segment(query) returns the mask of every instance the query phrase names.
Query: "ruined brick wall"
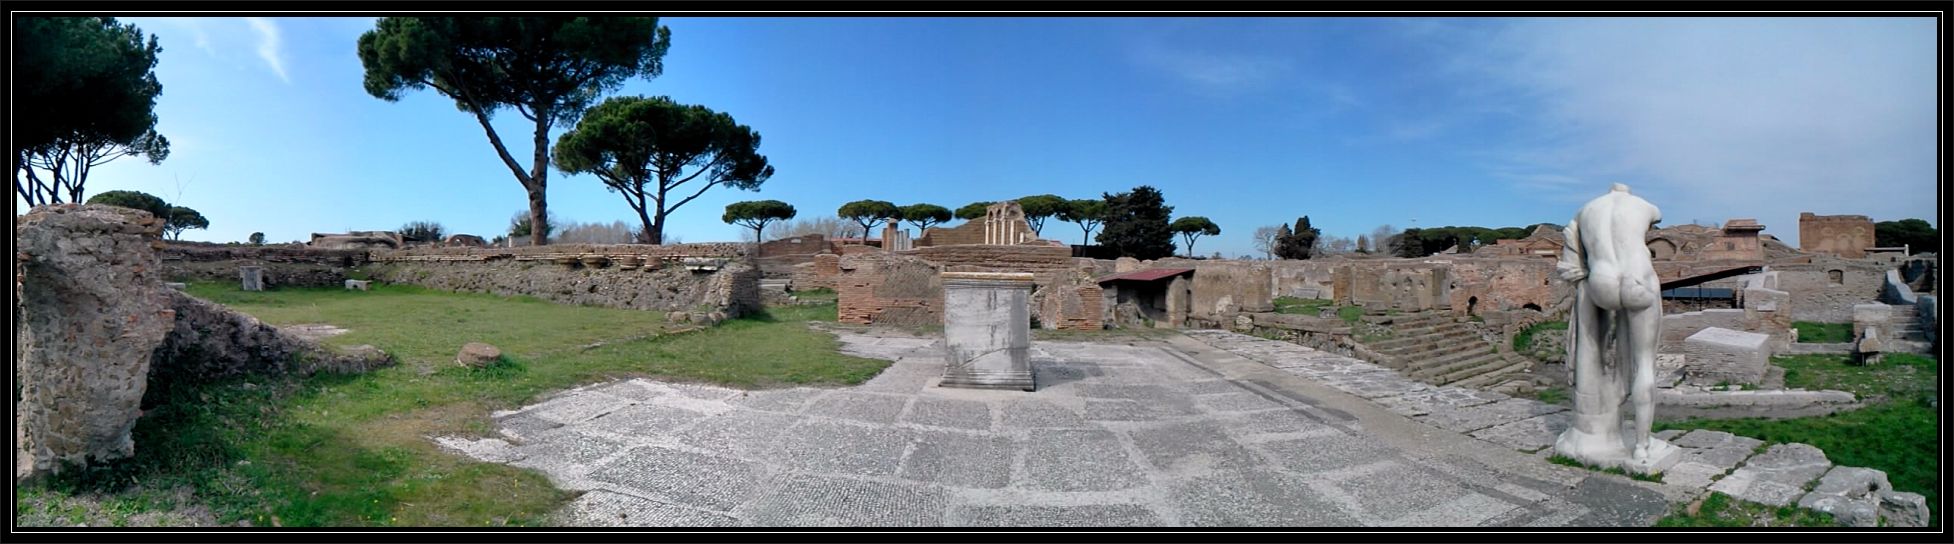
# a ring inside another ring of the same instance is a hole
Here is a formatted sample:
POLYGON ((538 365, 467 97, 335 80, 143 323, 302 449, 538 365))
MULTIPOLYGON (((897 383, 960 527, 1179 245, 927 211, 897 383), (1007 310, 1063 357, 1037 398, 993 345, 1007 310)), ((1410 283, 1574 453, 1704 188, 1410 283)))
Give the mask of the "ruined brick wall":
POLYGON ((151 387, 165 387, 172 383, 195 383, 248 374, 310 374, 318 372, 361 372, 389 364, 393 359, 369 345, 339 352, 286 333, 255 318, 173 290, 169 299, 176 319, 164 342, 153 351, 150 373, 151 387))
POLYGON ((1214 260, 1196 260, 1164 259, 1155 263, 1154 267, 1196 268, 1192 281, 1188 308, 1190 316, 1207 319, 1225 318, 1240 313, 1273 311, 1273 298, 1270 287, 1273 283, 1271 267, 1265 262, 1214 260))
POLYGON ((956 245, 970 245, 983 244, 985 231, 984 220, 980 218, 955 227, 932 227, 926 230, 916 242, 917 247, 956 245))
POLYGON ((1279 297, 1285 296, 1309 299, 1335 299, 1335 267, 1349 263, 1349 260, 1338 258, 1320 258, 1307 260, 1282 260, 1270 261, 1271 269, 1273 295, 1279 297))
POLYGON ((1350 303, 1372 308, 1386 308, 1404 311, 1417 311, 1450 306, 1450 265, 1424 262, 1408 259, 1390 261, 1353 263, 1348 266, 1350 303))
POLYGON ((1799 226, 1800 250, 1809 253, 1820 253, 1855 259, 1863 257, 1866 249, 1875 246, 1874 224, 1868 216, 1854 215, 1840 215, 1822 216, 1806 212, 1800 214, 1799 226))
POLYGON ((1458 317, 1494 311, 1520 310, 1531 306, 1551 315, 1562 315, 1570 304, 1571 285, 1557 279, 1554 268, 1555 261, 1525 257, 1504 259, 1461 259, 1451 263, 1450 286, 1448 300, 1440 306, 1458 317))
POLYGON ((765 277, 776 278, 791 277, 796 266, 813 261, 817 254, 838 252, 840 248, 819 233, 770 241, 760 245, 756 261, 765 277))
POLYGON ((1851 322, 1851 306, 1876 301, 1883 285, 1885 269, 1877 264, 1819 257, 1806 264, 1776 264, 1771 268, 1778 273, 1778 289, 1790 294, 1792 309, 1792 320, 1841 323, 1851 322))
POLYGON ((938 276, 942 268, 915 256, 876 252, 844 256, 838 263, 841 273, 836 282, 839 322, 858 324, 880 324, 913 327, 941 325, 942 286, 938 276))
POLYGON ((724 258, 744 257, 752 249, 752 244, 733 242, 697 243, 655 245, 643 244, 553 244, 542 246, 472 248, 468 247, 452 247, 422 246, 398 250, 375 250, 370 257, 376 261, 406 257, 476 257, 506 255, 517 257, 590 254, 612 257, 637 256, 641 258, 683 257, 724 258))
POLYGON ((839 265, 841 256, 834 254, 816 255, 811 262, 795 265, 791 287, 795 290, 824 289, 835 289, 837 280, 840 275, 839 265))
POLYGON ((1034 274, 1034 291, 1031 298, 1032 309, 1045 327, 1090 329, 1103 327, 1102 293, 1092 279, 1097 264, 1075 263, 1068 247, 963 245, 924 247, 902 252, 874 252, 843 256, 837 260, 839 275, 835 281, 840 321, 848 323, 917 326, 941 325, 942 290, 935 274, 945 271, 998 272, 1025 272, 1034 274))
POLYGON ((158 252, 168 281, 203 281, 236 282, 240 280, 239 266, 263 266, 268 286, 316 287, 340 285, 350 271, 366 264, 370 253, 363 249, 319 249, 298 245, 240 246, 200 243, 169 242, 158 252))
POLYGON ((615 265, 596 268, 537 260, 493 259, 489 260, 423 261, 389 261, 372 263, 367 269, 372 278, 387 283, 411 284, 441 290, 531 296, 555 302, 632 309, 668 311, 722 311, 732 318, 759 310, 759 271, 738 260, 727 260, 717 272, 693 272, 677 264, 651 265, 638 269, 625 269, 615 265))

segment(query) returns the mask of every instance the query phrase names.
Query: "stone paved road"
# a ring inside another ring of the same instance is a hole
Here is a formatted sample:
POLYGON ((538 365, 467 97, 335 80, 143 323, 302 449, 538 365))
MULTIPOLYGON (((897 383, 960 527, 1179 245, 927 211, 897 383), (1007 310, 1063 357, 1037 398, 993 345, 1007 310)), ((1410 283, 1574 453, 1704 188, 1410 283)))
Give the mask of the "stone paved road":
MULTIPOLYGON (((443 445, 481 459, 537 469, 564 488, 586 492, 560 514, 563 524, 603 526, 1476 526, 1646 525, 1668 507, 1666 498, 1643 485, 1548 464, 1518 452, 1417 424, 1338 393, 1318 389, 1251 361, 1183 339, 1122 343, 1036 342, 1032 351, 1038 392, 937 389, 942 347, 929 339, 841 332, 846 352, 896 361, 884 373, 859 387, 748 391, 632 379, 571 390, 519 410, 495 414, 506 439, 437 438, 443 445)), ((1500 407, 1502 399, 1473 398, 1487 413, 1460 417, 1480 421, 1536 419, 1537 409, 1500 407)), ((1335 384, 1379 378, 1353 367, 1321 377, 1335 384)), ((1434 389, 1429 402, 1469 402, 1434 389)))

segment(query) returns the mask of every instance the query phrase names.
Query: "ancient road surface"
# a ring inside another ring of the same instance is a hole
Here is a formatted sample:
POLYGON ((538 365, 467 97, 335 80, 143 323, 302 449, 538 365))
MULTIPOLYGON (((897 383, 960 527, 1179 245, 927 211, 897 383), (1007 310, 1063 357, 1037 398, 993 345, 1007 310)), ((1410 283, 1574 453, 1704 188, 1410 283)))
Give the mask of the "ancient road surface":
POLYGON ((496 415, 506 439, 436 439, 475 458, 537 469, 564 488, 585 492, 561 513, 558 522, 574 525, 625 526, 1647 526, 1669 507, 1661 486, 1552 465, 1526 453, 1412 420, 1354 396, 1185 336, 1113 343, 1033 342, 1037 392, 958 390, 933 387, 942 370, 941 345, 930 339, 843 331, 845 352, 896 361, 888 370, 860 387, 749 391, 633 379, 572 390, 519 410, 496 415))

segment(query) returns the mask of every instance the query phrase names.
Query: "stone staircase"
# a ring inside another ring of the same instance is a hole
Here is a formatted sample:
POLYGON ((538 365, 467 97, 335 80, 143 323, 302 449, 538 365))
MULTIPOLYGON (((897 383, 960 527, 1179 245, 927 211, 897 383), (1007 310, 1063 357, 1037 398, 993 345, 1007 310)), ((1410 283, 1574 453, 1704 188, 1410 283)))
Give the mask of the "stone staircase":
POLYGON ((1892 305, 1888 325, 1892 329, 1884 335, 1889 344, 1888 350, 1925 354, 1932 353, 1933 335, 1932 325, 1923 322, 1917 305, 1892 305))
POLYGON ((1531 365, 1531 361, 1517 355, 1501 353, 1496 346, 1486 341, 1469 325, 1440 313, 1409 314, 1392 321, 1394 335, 1387 339, 1363 343, 1378 364, 1401 371, 1408 377, 1436 385, 1455 385, 1480 388, 1496 386, 1513 379, 1524 379, 1518 375, 1531 365))

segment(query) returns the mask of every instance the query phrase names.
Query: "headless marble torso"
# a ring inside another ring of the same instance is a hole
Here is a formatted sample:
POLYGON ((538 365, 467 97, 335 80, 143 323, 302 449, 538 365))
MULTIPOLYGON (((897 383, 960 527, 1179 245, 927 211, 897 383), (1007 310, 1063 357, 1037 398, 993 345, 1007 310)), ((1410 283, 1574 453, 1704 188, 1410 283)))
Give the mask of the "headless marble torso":
POLYGON ((1654 358, 1661 316, 1660 283, 1644 240, 1649 227, 1660 220, 1660 211, 1647 201, 1628 193, 1626 185, 1615 184, 1610 192, 1583 205, 1566 230, 1566 246, 1557 267, 1563 280, 1577 282, 1576 303, 1570 313, 1569 362, 1574 365, 1576 410, 1574 425, 1561 435, 1554 446, 1558 452, 1590 464, 1623 467, 1643 473, 1659 472, 1675 461, 1676 448, 1650 437, 1654 406, 1653 391, 1654 358), (1622 402, 1625 396, 1634 407, 1633 441, 1626 440, 1620 430, 1622 402), (1604 351, 1620 354, 1611 365, 1604 361, 1604 351))

